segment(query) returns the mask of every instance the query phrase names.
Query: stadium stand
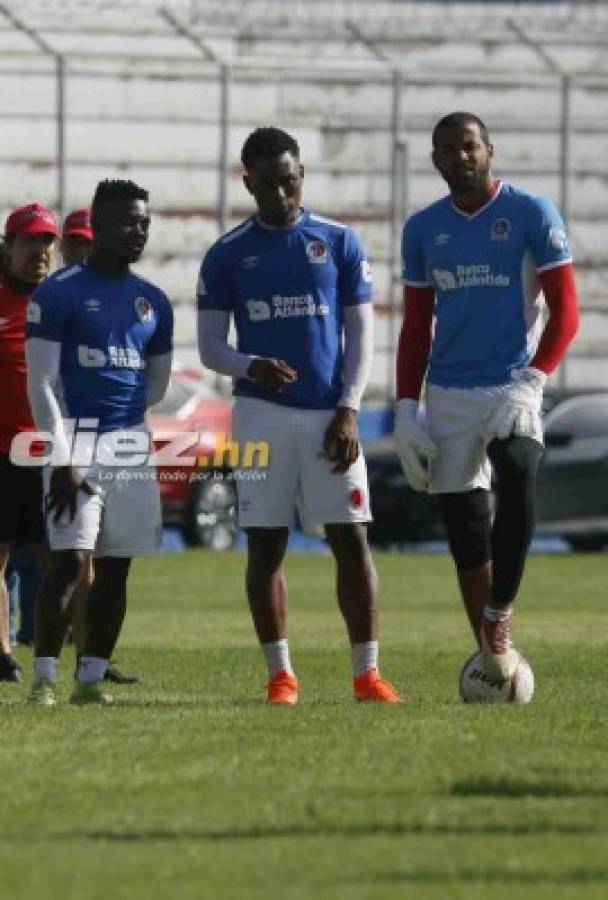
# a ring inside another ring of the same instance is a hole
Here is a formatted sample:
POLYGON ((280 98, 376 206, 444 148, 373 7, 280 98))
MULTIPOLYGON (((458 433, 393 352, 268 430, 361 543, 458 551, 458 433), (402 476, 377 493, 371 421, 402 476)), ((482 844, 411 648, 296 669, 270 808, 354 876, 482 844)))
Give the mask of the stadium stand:
POLYGON ((565 203, 577 260, 584 313, 580 337, 568 363, 567 380, 570 385, 608 385, 608 308, 603 287, 608 280, 608 261, 604 235, 608 221, 608 64, 606 55, 608 8, 601 3, 420 3, 349 0, 248 0, 171 0, 163 6, 139 0, 128 3, 24 0, 0 5, 0 114, 4 139, 0 145, 1 205, 6 209, 33 199, 68 209, 87 202, 99 177, 133 177, 150 190, 156 215, 143 272, 164 287, 177 302, 178 339, 185 355, 194 342, 193 288, 201 255, 218 233, 219 205, 227 228, 251 211, 241 184, 238 154, 246 134, 258 124, 278 123, 298 136, 307 170, 304 199, 320 213, 350 221, 361 231, 373 255, 379 298, 379 346, 373 383, 381 390, 391 372, 399 309, 397 220, 440 195, 443 186, 429 164, 429 131, 439 116, 455 108, 469 108, 486 119, 497 146, 496 171, 501 177, 565 203), (224 169, 221 163, 222 109, 228 112, 227 149, 224 169), (566 192, 559 178, 566 147, 569 173, 566 192), (57 157, 62 151, 66 160, 63 178, 58 174, 57 157), (566 144, 560 136, 564 114, 569 128, 566 144), (222 94, 222 73, 230 78, 228 92, 222 94), (64 129, 57 127, 63 105, 64 129))

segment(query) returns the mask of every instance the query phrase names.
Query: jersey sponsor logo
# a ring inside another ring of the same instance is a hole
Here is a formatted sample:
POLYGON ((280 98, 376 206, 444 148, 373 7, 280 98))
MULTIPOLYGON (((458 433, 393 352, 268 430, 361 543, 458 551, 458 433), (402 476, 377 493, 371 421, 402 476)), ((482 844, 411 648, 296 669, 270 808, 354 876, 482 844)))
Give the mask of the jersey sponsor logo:
POLYGON ((251 321, 254 322, 269 320, 271 317, 270 305, 266 301, 260 300, 250 300, 246 302, 246 307, 251 321))
POLYGON ((257 322, 281 318, 295 318, 321 316, 328 316, 330 307, 324 303, 316 303, 312 294, 308 294, 287 296, 273 295, 270 302, 263 300, 249 300, 245 303, 251 322, 257 322))
POLYGON ((320 240, 316 240, 306 243, 306 252, 309 262, 313 264, 326 264, 328 257, 328 250, 326 245, 320 240))
POLYGON ((35 301, 30 300, 27 306, 26 313, 26 321, 31 324, 37 324, 37 325, 41 323, 42 313, 40 304, 35 301))
POLYGON ((152 321, 153 317, 153 309, 152 305, 148 299, 142 296, 136 298, 134 305, 136 313, 140 322, 144 323, 152 321))
POLYGON ((372 276, 371 267, 369 261, 364 259, 365 260, 361 260, 360 269, 361 267, 361 279, 366 283, 372 283, 372 276))
POLYGON ((565 232, 562 228, 554 227, 549 230, 549 242, 553 248, 562 251, 568 251, 568 240, 565 232))
POLYGON ((137 349, 130 347, 109 346, 107 353, 103 350, 89 347, 85 345, 79 345, 77 349, 78 363, 85 368, 102 368, 106 367, 126 369, 145 369, 145 361, 137 349))
POLYGON ((435 269, 432 272, 432 276, 436 286, 440 290, 445 291, 457 288, 456 278, 450 271, 435 269))
POLYGON ((512 228, 509 220, 505 218, 499 218, 494 221, 490 230, 490 239, 495 241, 497 240, 504 241, 509 240, 512 228))
POLYGON ((457 265, 455 274, 448 270, 433 269, 432 274, 435 285, 438 290, 445 291, 461 288, 482 287, 508 287, 510 283, 510 276, 504 274, 492 272, 490 264, 473 264, 471 265, 457 265))

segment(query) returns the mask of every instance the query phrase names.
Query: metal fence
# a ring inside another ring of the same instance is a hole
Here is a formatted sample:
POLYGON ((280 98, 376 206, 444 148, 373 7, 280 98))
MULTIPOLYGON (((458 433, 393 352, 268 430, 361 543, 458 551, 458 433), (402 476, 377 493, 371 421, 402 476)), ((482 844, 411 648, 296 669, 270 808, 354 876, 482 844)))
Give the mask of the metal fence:
MULTIPOLYGON (((325 133, 342 128, 385 143, 383 157, 374 161, 367 173, 370 185, 381 176, 382 186, 377 197, 367 196, 349 215, 365 231, 374 220, 376 235, 382 228, 385 236, 375 256, 385 272, 384 284, 386 317, 379 350, 386 369, 376 377, 391 394, 393 357, 400 314, 400 264, 399 239, 403 220, 416 204, 415 190, 422 171, 411 153, 411 135, 430 132, 434 110, 412 110, 410 97, 418 90, 441 87, 446 82, 444 74, 417 76, 399 66, 366 39, 353 22, 348 26, 353 42, 368 50, 367 57, 352 63, 342 59, 338 64, 298 65, 297 59, 286 69, 284 62, 225 60, 187 22, 169 9, 157 11, 168 33, 182 40, 189 53, 144 58, 136 52, 96 52, 89 57, 84 50, 60 51, 31 27, 11 7, 0 5, 0 10, 15 32, 28 38, 30 49, 4 53, 0 68, 16 75, 44 71, 55 83, 54 107, 55 145, 53 162, 56 179, 54 204, 61 213, 67 209, 69 175, 79 163, 70 156, 69 127, 74 118, 66 99, 71 81, 116 78, 145 80, 152 88, 161 82, 207 85, 215 98, 215 109, 209 115, 218 139, 215 159, 201 164, 201 178, 215 180, 215 199, 204 212, 215 217, 218 233, 224 232, 240 209, 231 192, 236 158, 233 136, 236 124, 255 124, 238 93, 243 87, 279 86, 276 119, 281 122, 282 108, 287 120, 299 118, 284 97, 314 85, 329 95, 337 88, 376 89, 378 109, 337 112, 329 105, 327 112, 310 116, 325 133)), ((508 90, 549 91, 560 96, 554 113, 544 114, 542 123, 529 122, 527 126, 530 139, 555 140, 558 146, 557 165, 550 173, 557 180, 557 198, 566 219, 570 218, 572 183, 578 169, 571 153, 573 92, 582 89, 603 91, 608 97, 608 76, 573 75, 561 70, 540 43, 512 22, 512 35, 532 50, 543 64, 547 74, 477 75, 450 76, 449 84, 463 92, 485 90, 492 96, 508 90)), ((327 197, 323 212, 333 213, 337 198, 327 197)), ((605 314, 608 310, 594 304, 594 313, 605 314)), ((568 378, 565 366, 560 373, 563 385, 568 378)), ((196 20, 197 5, 192 3, 191 16, 196 20)), ((178 168, 169 158, 162 166, 178 168)), ((359 173, 365 175, 365 164, 359 165, 359 173)))

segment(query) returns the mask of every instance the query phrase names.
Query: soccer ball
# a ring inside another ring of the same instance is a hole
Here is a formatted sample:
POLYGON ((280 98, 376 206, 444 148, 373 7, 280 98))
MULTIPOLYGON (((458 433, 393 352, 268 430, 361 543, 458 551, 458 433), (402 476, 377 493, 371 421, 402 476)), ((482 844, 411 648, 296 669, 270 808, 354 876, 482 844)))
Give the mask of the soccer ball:
POLYGON ((484 667, 483 653, 479 650, 466 661, 461 671, 459 681, 459 688, 461 699, 467 703, 530 703, 534 692, 534 674, 527 660, 520 653, 515 673, 511 679, 498 679, 487 674, 484 667))

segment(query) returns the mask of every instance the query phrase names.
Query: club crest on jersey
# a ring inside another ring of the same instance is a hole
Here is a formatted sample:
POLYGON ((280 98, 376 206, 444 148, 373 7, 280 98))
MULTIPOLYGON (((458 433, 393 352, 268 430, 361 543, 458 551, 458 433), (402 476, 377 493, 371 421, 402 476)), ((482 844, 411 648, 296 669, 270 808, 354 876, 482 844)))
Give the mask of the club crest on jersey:
POLYGON ((550 229, 549 234, 549 242, 553 248, 563 251, 568 251, 568 241, 566 233, 562 228, 555 227, 550 229))
POLYGON ((490 240, 496 240, 505 241, 509 239, 511 231, 511 224, 507 218, 499 218, 492 223, 490 234, 490 240))
POLYGON ((151 321, 153 317, 153 309, 152 305, 148 299, 142 296, 136 298, 134 306, 135 306, 135 310, 140 322, 145 323, 151 321))
POLYGON ((306 244, 306 252, 309 262, 313 264, 323 264, 327 262, 328 254, 327 246, 321 240, 314 240, 316 241, 311 241, 306 244))
POLYGON ((40 304, 35 301, 30 300, 27 306, 26 311, 26 319, 28 323, 33 324, 40 324, 42 319, 42 310, 40 304))

